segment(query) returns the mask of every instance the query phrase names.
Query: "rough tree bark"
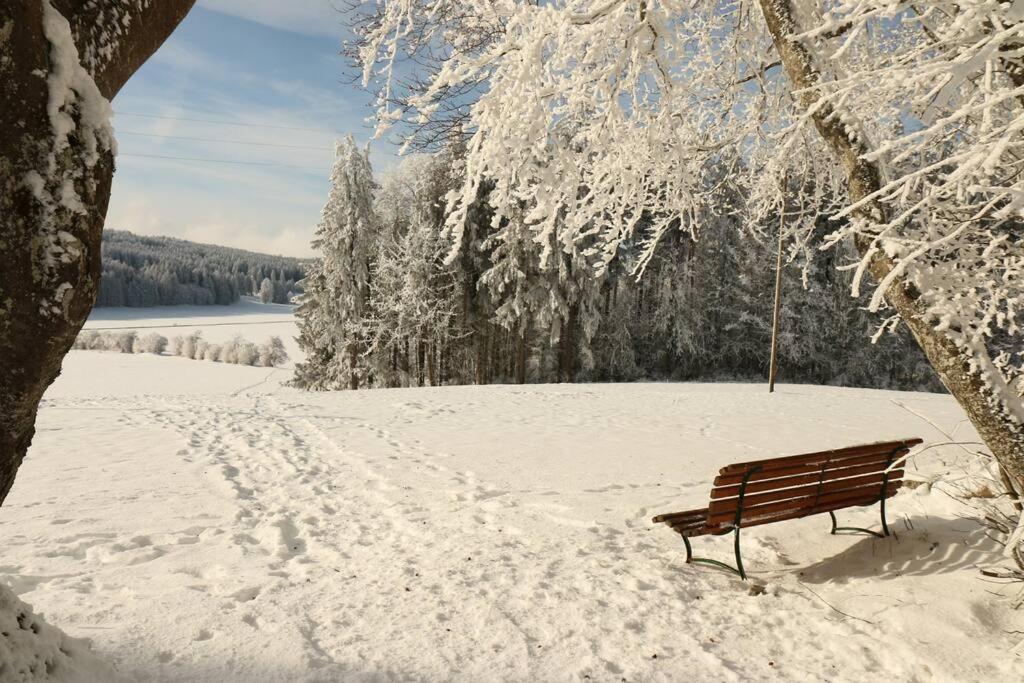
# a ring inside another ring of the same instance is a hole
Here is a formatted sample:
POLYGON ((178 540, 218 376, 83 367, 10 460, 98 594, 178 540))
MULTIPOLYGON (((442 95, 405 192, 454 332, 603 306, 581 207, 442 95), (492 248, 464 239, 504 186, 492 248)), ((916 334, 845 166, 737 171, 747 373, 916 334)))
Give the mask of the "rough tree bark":
POLYGON ((0 398, 0 506, 6 497, 33 437, 38 406, 44 391, 60 373, 61 363, 92 308, 98 289, 101 269, 100 242, 114 168, 113 154, 90 127, 96 122, 97 95, 110 100, 183 19, 195 0, 6 0, 0 4, 0 164, 0 398), (69 27, 72 41, 59 40, 69 27))
MULTIPOLYGON (((919 292, 906 281, 896 280, 885 291, 885 299, 909 328, 943 382, 962 407, 973 425, 1001 466, 1015 482, 1019 491, 1024 484, 1024 426, 1013 421, 998 395, 994 395, 978 371, 972 368, 967 356, 948 336, 936 330, 927 320, 919 292)), ((811 88, 819 82, 820 73, 812 55, 795 36, 801 32, 790 0, 759 0, 760 7, 792 87, 798 92, 800 104, 808 110, 818 105, 818 95, 811 88)), ((813 121, 819 133, 835 154, 845 173, 850 201, 856 203, 879 189, 881 175, 877 165, 864 159, 866 151, 861 143, 851 138, 834 108, 825 103, 814 112, 813 121)), ((881 282, 895 265, 880 251, 870 260, 869 271, 875 282, 881 282)), ((886 221, 887 212, 884 206, 876 202, 865 205, 855 217, 877 223, 886 221)), ((871 240, 867 235, 856 239, 856 247, 862 256, 868 253, 871 240)))

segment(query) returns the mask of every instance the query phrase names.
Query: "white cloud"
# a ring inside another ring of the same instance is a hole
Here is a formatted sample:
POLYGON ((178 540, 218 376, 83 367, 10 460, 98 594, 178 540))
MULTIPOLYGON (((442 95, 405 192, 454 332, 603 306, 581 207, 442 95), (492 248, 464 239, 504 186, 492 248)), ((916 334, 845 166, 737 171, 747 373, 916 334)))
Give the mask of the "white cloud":
POLYGON ((229 15, 242 18, 275 28, 311 35, 326 36, 338 39, 345 33, 342 14, 336 7, 336 2, 331 0, 199 0, 197 6, 229 15))
POLYGON ((106 228, 126 230, 139 234, 168 236, 200 242, 240 248, 264 253, 303 257, 314 255, 310 242, 318 217, 321 200, 312 198, 308 206, 298 209, 285 203, 254 199, 255 195, 233 188, 227 191, 229 198, 223 196, 224 189, 213 185, 207 191, 186 191, 167 182, 156 187, 120 172, 116 177, 106 221, 106 228), (247 194, 249 202, 242 201, 247 194))
MULTIPOLYGON (((172 38, 157 54, 153 62, 162 67, 149 78, 131 82, 115 101, 119 156, 106 226, 151 235, 163 235, 292 256, 311 256, 309 243, 326 196, 335 140, 351 130, 361 140, 367 136, 361 98, 342 88, 324 86, 323 71, 334 67, 316 59, 324 50, 323 41, 301 40, 299 45, 310 45, 311 64, 297 60, 278 72, 265 73, 240 56, 236 61, 210 47, 172 38)), ((317 34, 340 24, 343 17, 332 9, 330 0, 199 0, 200 6, 267 24, 317 34)), ((374 167, 378 172, 394 164, 394 148, 378 143, 373 148, 374 167)), ((281 41, 293 48, 294 38, 281 41)))

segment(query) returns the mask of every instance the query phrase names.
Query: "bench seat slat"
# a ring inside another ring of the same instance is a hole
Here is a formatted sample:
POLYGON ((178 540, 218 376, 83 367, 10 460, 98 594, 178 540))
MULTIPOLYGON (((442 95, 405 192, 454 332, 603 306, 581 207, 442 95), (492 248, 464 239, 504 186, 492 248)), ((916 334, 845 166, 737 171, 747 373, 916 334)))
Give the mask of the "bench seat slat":
POLYGON ((669 525, 674 531, 682 536, 689 538, 705 535, 711 533, 707 527, 701 523, 697 525, 689 526, 669 525))
MULTIPOLYGON (((812 508, 803 508, 768 514, 764 514, 741 520, 740 527, 745 528, 782 521, 797 519, 852 507, 873 505, 879 502, 878 496, 870 497, 851 498, 818 505, 812 508)), ((733 521, 732 520, 709 529, 708 533, 720 533, 733 529, 733 521)), ((886 499, 891 498, 899 489, 887 492, 886 499)))
MULTIPOLYGON (((816 482, 811 484, 794 487, 774 488, 764 492, 756 492, 744 496, 743 503, 744 508, 774 502, 797 498, 812 498, 819 494, 824 495, 862 487, 872 486, 879 490, 886 475, 883 471, 877 471, 871 474, 855 477, 836 479, 824 478, 820 484, 816 482)), ((712 496, 713 499, 708 509, 713 513, 730 510, 735 511, 739 502, 739 497, 719 499, 712 496)), ((901 480, 904 472, 900 469, 888 473, 887 481, 892 482, 901 480)))
POLYGON ((906 449, 923 442, 918 438, 911 438, 856 446, 840 449, 822 451, 798 455, 744 462, 728 465, 720 470, 720 475, 741 475, 753 467, 760 466, 765 471, 780 469, 801 465, 805 465, 830 461, 834 462, 855 457, 892 452, 896 448, 906 449))
MULTIPOLYGON (((755 493, 810 484, 816 484, 821 478, 822 472, 820 466, 811 472, 769 479, 756 479, 752 477, 746 488, 746 493, 755 493)), ((825 481, 884 472, 887 467, 886 461, 883 457, 876 462, 849 467, 825 469, 825 481)), ((710 496, 712 500, 738 496, 740 487, 739 483, 720 484, 721 479, 731 482, 732 478, 717 477, 710 496)))
MULTIPOLYGON (((751 506, 744 506, 740 527, 747 526, 744 520, 752 520, 776 514, 795 513, 791 518, 810 515, 829 509, 838 509, 850 505, 864 505, 879 501, 880 487, 876 485, 851 489, 817 496, 809 496, 751 506), (834 504, 840 504, 838 508, 826 507, 834 504), (869 502, 845 502, 863 500, 869 502)), ((734 524, 736 510, 734 506, 732 510, 714 511, 709 509, 708 528, 717 528, 724 525, 730 528, 734 524)), ((897 492, 902 484, 902 480, 888 484, 884 497, 889 498, 897 492)))
POLYGON ((706 508, 658 515, 653 518, 653 523, 665 523, 677 533, 687 538, 704 535, 709 533, 706 527, 708 511, 706 508))
MULTIPOLYGON (((906 453, 910 449, 902 449, 894 454, 890 451, 846 458, 834 461, 821 461, 757 471, 748 478, 748 483, 758 482, 810 474, 818 475, 824 466, 826 472, 856 467, 875 466, 883 470, 888 461, 897 459, 906 453)), ((715 478, 715 486, 739 485, 742 481, 746 470, 738 473, 720 474, 715 478)))
POLYGON ((708 508, 703 508, 686 511, 660 514, 654 517, 652 521, 655 523, 667 523, 672 521, 692 519, 698 519, 705 520, 707 516, 708 508))

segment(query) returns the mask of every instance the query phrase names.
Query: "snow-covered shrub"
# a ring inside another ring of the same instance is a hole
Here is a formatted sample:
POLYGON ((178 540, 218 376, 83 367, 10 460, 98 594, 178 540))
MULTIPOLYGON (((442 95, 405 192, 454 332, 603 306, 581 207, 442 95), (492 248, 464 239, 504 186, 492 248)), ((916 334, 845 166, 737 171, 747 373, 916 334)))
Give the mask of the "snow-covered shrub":
POLYGON ((235 364, 251 366, 256 364, 260 357, 260 353, 255 344, 244 340, 238 340, 235 349, 235 364))
POLYGON ((80 333, 73 345, 73 349, 108 351, 126 353, 132 353, 137 343, 137 335, 135 331, 116 332, 106 331, 85 330, 80 333))
POLYGON ((198 331, 185 336, 174 336, 169 340, 160 334, 152 333, 139 337, 135 331, 115 332, 88 330, 82 332, 75 340, 73 348, 81 350, 98 350, 128 353, 146 353, 161 354, 169 349, 170 355, 197 360, 252 366, 276 367, 289 359, 280 337, 273 336, 259 346, 237 335, 224 343, 217 344, 204 341, 198 331))
POLYGON ((91 339, 88 344, 88 349, 100 351, 107 349, 108 343, 106 337, 106 333, 100 332, 93 332, 91 335, 91 339))
POLYGON ((236 363, 236 348, 238 338, 236 337, 220 345, 218 356, 216 360, 223 363, 232 364, 236 363))
POLYGON ((279 336, 272 336, 263 344, 259 348, 259 365, 266 367, 275 367, 282 364, 288 360, 288 356, 283 343, 279 336))
POLYGON ((78 350, 92 350, 96 349, 99 342, 100 335, 97 331, 84 330, 79 334, 74 343, 72 348, 78 350))
POLYGON ((130 331, 116 332, 106 335, 108 350, 123 353, 133 353, 135 342, 138 334, 133 330, 130 331))
POLYGON ((201 332, 193 332, 182 339, 180 347, 180 354, 182 357, 194 359, 198 358, 196 351, 201 338, 201 332))
POLYGON ((134 353, 150 353, 160 355, 166 350, 168 343, 167 338, 157 333, 151 333, 136 339, 133 349, 134 353))

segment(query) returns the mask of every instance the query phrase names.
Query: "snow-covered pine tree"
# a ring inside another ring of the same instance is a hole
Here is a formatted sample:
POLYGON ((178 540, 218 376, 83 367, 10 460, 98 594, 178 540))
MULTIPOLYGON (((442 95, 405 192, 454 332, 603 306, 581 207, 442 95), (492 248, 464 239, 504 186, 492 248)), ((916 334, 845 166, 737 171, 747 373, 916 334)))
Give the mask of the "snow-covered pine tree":
POLYGON ((331 187, 312 245, 322 253, 301 284, 304 289, 297 312, 300 331, 299 342, 307 356, 305 362, 297 364, 294 382, 299 387, 321 390, 345 388, 356 389, 371 382, 363 355, 366 347, 366 316, 369 296, 372 247, 379 230, 373 207, 374 183, 368 148, 360 149, 350 134, 337 144, 336 157, 331 176, 331 187))
POLYGON ((493 301, 493 321, 512 336, 512 375, 517 383, 526 383, 530 350, 537 322, 549 299, 548 284, 542 273, 539 247, 525 223, 522 210, 513 210, 484 242, 483 246, 488 252, 490 266, 481 276, 480 283, 493 301))
POLYGON ((443 214, 437 208, 443 205, 443 193, 436 179, 445 175, 443 156, 413 155, 406 158, 384 178, 376 198, 376 212, 381 224, 374 266, 371 300, 371 342, 369 355, 375 374, 384 386, 436 385, 441 383, 441 356, 451 340, 453 319, 459 302, 456 296, 453 269, 442 262, 448 246, 442 235, 443 214))
POLYGON ((258 294, 260 301, 265 304, 271 303, 274 297, 274 286, 269 278, 264 278, 260 286, 258 294))

